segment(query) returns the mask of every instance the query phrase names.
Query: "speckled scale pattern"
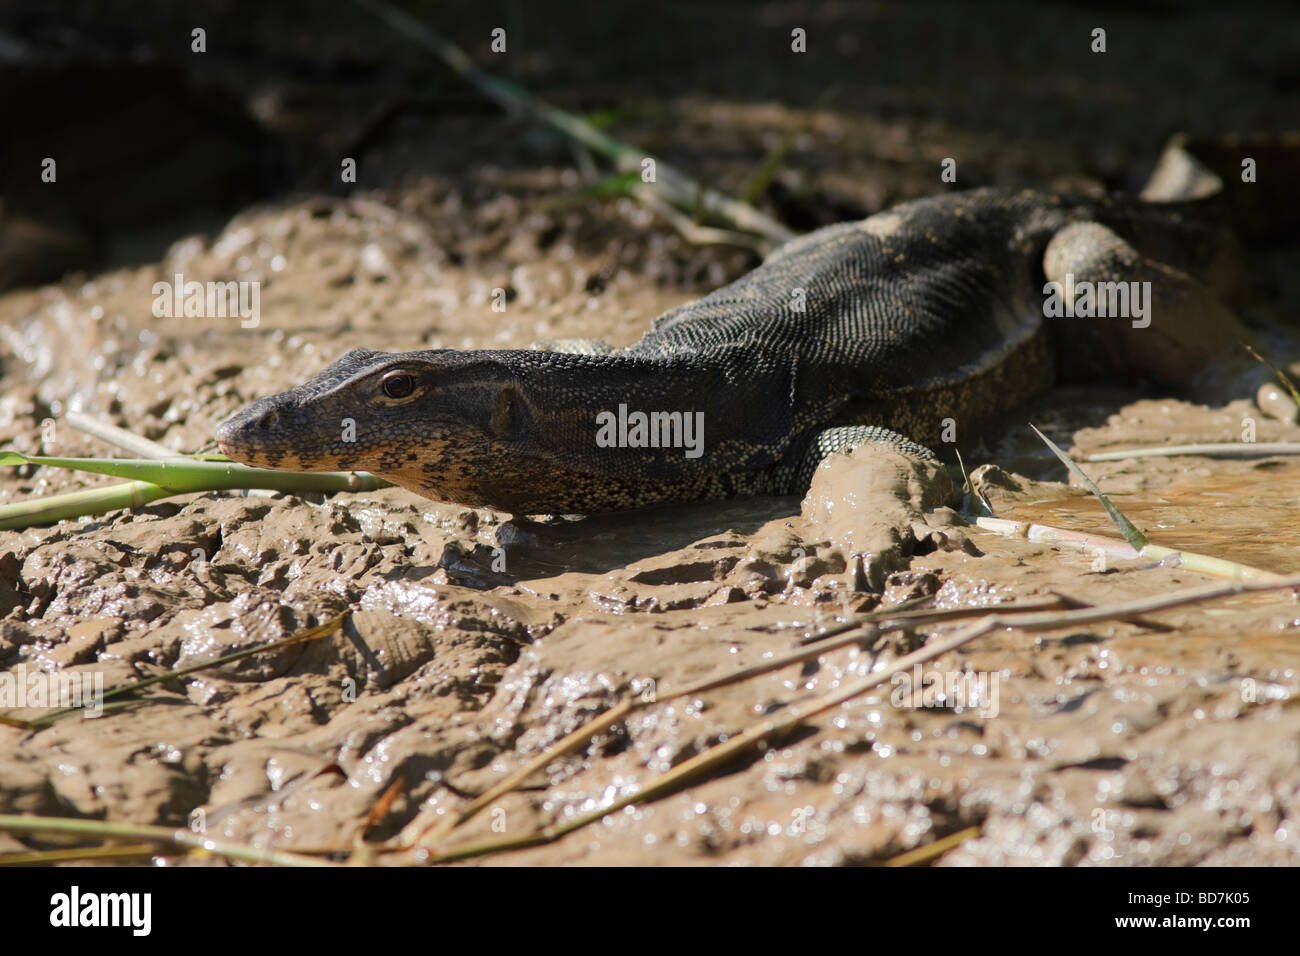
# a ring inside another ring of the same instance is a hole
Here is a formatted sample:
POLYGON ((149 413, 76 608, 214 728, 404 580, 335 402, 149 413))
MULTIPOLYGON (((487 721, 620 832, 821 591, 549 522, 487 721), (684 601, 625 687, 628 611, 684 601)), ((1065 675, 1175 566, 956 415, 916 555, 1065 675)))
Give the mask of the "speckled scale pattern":
POLYGON ((1037 327, 1033 282, 1040 266, 1036 260, 1052 232, 1066 222, 1065 214, 1029 216, 1057 202, 1049 197, 979 191, 916 201, 862 222, 832 225, 795 241, 752 272, 729 285, 657 319, 648 335, 628 350, 632 354, 689 354, 737 343, 753 348, 759 356, 797 354, 800 365, 859 393, 948 381, 961 370, 987 366, 1032 335, 1037 327), (803 312, 796 310, 797 290, 803 290, 803 312))
POLYGON ((1211 233, 1185 221, 1189 203, 1150 204, 1124 199, 1072 199, 1044 193, 989 189, 941 195, 902 205, 860 222, 835 225, 796 239, 740 280, 658 318, 640 341, 622 351, 580 341, 556 343, 534 350, 349 354, 297 389, 257 402, 220 427, 217 438, 233 457, 250 463, 321 470, 342 467, 369 470, 428 497, 522 513, 586 513, 737 494, 802 494, 811 468, 827 453, 861 440, 934 443, 953 421, 961 434, 1051 385, 1057 363, 1043 319, 1043 252, 1053 235, 1072 222, 1101 221, 1138 247, 1178 251, 1179 236, 1192 235, 1191 258, 1211 233), (596 415, 622 405, 633 411, 705 413, 704 454, 691 459, 679 448, 599 447, 596 415), (429 386, 417 403, 391 406, 376 395, 381 374, 399 366, 414 369, 429 386), (358 441, 345 447, 338 444, 338 423, 345 417, 358 421, 358 441))

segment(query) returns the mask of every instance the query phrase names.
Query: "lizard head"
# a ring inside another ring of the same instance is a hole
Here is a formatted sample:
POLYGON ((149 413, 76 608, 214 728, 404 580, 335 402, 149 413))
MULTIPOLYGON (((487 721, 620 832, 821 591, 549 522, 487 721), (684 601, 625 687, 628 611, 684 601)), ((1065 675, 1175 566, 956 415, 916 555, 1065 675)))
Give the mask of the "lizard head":
POLYGON ((356 350, 346 354, 300 386, 250 404, 216 427, 215 439, 230 459, 252 466, 304 471, 367 471, 424 496, 468 505, 510 508, 508 466, 529 433, 530 410, 519 385, 500 352, 437 350, 397 353, 356 350))

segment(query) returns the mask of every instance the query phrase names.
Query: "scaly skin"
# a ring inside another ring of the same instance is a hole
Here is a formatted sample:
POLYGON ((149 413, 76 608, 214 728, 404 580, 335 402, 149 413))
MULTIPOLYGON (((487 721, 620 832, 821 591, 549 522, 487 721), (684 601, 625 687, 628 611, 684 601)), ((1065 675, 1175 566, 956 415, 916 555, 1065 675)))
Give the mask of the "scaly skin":
POLYGON ((830 226, 792 242, 740 280, 660 318, 640 341, 627 349, 468 351, 350 352, 298 388, 253 403, 217 428, 221 449, 236 461, 275 469, 368 471, 427 497, 522 514, 598 512, 733 495, 803 493, 811 468, 829 451, 876 439, 936 443, 950 418, 966 431, 1049 387, 1060 369, 1076 377, 1133 369, 1157 380, 1182 380, 1238 329, 1220 329, 1226 309, 1199 316, 1188 303, 1214 297, 1180 270, 1213 271, 1224 249, 1222 232, 1193 218, 1192 203, 1149 204, 1129 199, 1076 199, 1028 191, 975 190, 914 201, 857 223, 830 226), (1083 269, 1085 279, 1156 277, 1160 302, 1183 303, 1156 313, 1149 338, 1120 319, 1043 319, 1044 254, 1058 235, 1048 267, 1083 269), (691 458, 683 448, 600 447, 598 412, 616 412, 621 404, 630 411, 704 413, 702 454, 691 458), (1206 334, 1175 356, 1193 326, 1206 334), (1099 224, 1072 239, 1076 223, 1099 224))

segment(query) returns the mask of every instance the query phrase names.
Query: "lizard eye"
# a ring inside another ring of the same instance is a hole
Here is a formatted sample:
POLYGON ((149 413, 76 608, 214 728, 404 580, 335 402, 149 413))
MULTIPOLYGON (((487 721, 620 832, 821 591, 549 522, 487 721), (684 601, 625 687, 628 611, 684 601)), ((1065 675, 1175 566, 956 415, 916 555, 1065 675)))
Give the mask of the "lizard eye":
POLYGON ((386 396, 393 399, 400 399, 410 396, 414 390, 416 383, 415 378, 411 373, 400 371, 387 373, 382 380, 381 387, 386 396))

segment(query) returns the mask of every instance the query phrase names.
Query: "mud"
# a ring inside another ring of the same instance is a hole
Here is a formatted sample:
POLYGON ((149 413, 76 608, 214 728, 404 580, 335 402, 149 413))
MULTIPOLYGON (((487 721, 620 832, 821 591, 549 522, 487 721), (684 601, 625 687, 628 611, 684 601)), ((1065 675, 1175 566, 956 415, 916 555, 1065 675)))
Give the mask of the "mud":
MULTIPOLYGON (((1055 594, 1101 604, 1210 582, 1177 566, 1115 561, 988 533, 959 516, 960 496, 928 495, 919 463, 861 452, 823 467, 808 497, 742 500, 543 522, 423 500, 400 490, 330 496, 197 494, 47 528, 0 532, 0 668, 101 674, 106 686, 176 670, 352 612, 341 632, 158 685, 141 706, 31 732, 0 725, 0 810, 197 827, 224 838, 283 850, 351 846, 395 781, 398 794, 366 832, 370 842, 421 831, 625 696, 659 693, 771 658, 858 613, 920 599, 938 608, 982 607, 1055 594)), ((347 196, 323 194, 297 159, 322 116, 365 129, 366 106, 317 87, 270 92, 230 63, 225 83, 257 105, 306 187, 249 207, 204 233, 172 235, 166 248, 0 295, 0 448, 73 456, 111 453, 59 417, 77 408, 185 452, 208 445, 214 424, 248 401, 294 385, 349 349, 522 347, 537 339, 590 336, 628 344, 660 313, 739 275, 757 260, 742 249, 693 247, 631 200, 587 197, 568 148, 476 103, 447 77, 435 84, 441 108, 404 110, 363 137, 363 183, 347 196), (201 280, 259 280, 261 321, 152 316, 153 284, 179 274, 201 280)), ((979 833, 937 859, 939 865, 1294 864, 1300 857, 1299 602, 1288 594, 1250 596, 1072 631, 990 634, 925 671, 985 675, 989 692, 970 706, 912 706, 888 685, 664 798, 617 812, 552 844, 487 857, 501 864, 877 863, 974 825, 979 833)), ((1182 93, 1194 87, 1211 122, 1262 127, 1297 104, 1283 31, 1252 19, 1254 45, 1221 31, 1220 13, 1126 19, 1133 35, 1223 50, 1222 79, 1251 51, 1234 96, 1179 62, 1116 53, 1128 73, 1084 103, 1097 135, 1018 126, 1046 94, 989 55, 986 85, 943 107, 924 69, 878 48, 891 29, 920 39, 934 19, 899 7, 859 20, 836 6, 816 15, 881 58, 869 84, 845 69, 863 49, 846 49, 780 94, 745 91, 737 42, 719 62, 697 53, 684 80, 670 59, 614 64, 607 49, 581 65, 545 30, 547 56, 521 68, 533 89, 565 103, 625 68, 624 96, 656 99, 615 119, 614 131, 737 195, 772 148, 794 145, 761 204, 805 229, 933 191, 935 164, 956 154, 973 181, 1099 187, 1138 182, 1165 134, 1193 119, 1182 93)), ((455 845, 525 835, 609 804, 764 717, 874 670, 916 646, 926 634, 898 634, 708 693, 647 708, 546 769, 457 832, 455 845)), ((1225 402, 1122 384, 1061 387, 985 433, 959 436, 966 468, 992 463, 1008 475, 989 496, 999 516, 1115 535, 1099 505, 1074 487, 1024 424, 1030 420, 1074 453, 1194 441, 1300 441, 1300 425, 1259 408, 1253 386, 1225 402)), ((1185 457, 1084 465, 1092 477, 1153 540, 1278 571, 1300 571, 1300 458, 1239 461, 1185 457)), ((1295 360, 1296 248, 1282 244, 1255 254, 1248 320, 1263 329, 1274 359, 1295 360)), ((64 471, 27 468, 0 473, 0 503, 106 482, 64 471)), ((314 49, 338 52, 344 31, 383 35, 339 20, 314 49)), ((1059 97, 1087 86, 1073 61, 1053 84, 1059 97)), ((0 835, 0 852, 49 843, 0 835)), ((726 5, 698 14, 709 23, 735 23, 726 5)), ((946 29, 926 57, 960 46, 946 29)), ((998 15, 1031 18, 1031 7, 1005 6, 998 15)), ((746 21, 746 38, 776 28, 746 21)))

